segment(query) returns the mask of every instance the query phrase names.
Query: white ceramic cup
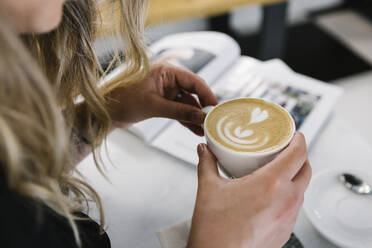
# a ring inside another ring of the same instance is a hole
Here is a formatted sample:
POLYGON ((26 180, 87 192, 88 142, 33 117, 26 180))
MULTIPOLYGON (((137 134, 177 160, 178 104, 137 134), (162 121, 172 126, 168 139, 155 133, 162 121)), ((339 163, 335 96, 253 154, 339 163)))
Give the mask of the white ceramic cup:
MULTIPOLYGON (((272 102, 264 101, 268 103, 273 104, 282 109, 287 113, 291 120, 292 124, 292 132, 290 138, 279 147, 269 151, 265 152, 242 152, 233 150, 221 145, 210 136, 206 127, 204 127, 205 135, 207 143, 209 148, 213 153, 216 157, 221 168, 228 176, 237 178, 242 177, 250 173, 266 164, 274 159, 276 155, 282 151, 291 141, 296 131, 295 123, 291 115, 283 108, 279 105, 272 102)), ((215 107, 227 102, 236 100, 238 99, 235 99, 222 102, 216 106, 209 106, 202 109, 207 115, 204 123, 207 123, 208 117, 215 107)), ((259 99, 257 98, 239 98, 242 99, 259 99)))

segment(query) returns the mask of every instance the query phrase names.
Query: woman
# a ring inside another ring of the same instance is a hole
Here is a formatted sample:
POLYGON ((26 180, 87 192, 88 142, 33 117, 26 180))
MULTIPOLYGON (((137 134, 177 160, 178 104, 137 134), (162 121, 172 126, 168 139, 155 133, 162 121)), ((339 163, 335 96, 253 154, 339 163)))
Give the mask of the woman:
MULTIPOLYGON (((204 135, 200 126, 206 117, 200 110, 202 106, 218 104, 215 96, 201 79, 192 73, 167 64, 149 65, 142 36, 147 3, 145 0, 132 0, 110 1, 121 8, 123 14, 118 26, 123 38, 127 68, 122 77, 99 88, 97 83, 104 74, 97 63, 91 44, 94 38, 97 20, 95 0, 0 0, 0 187, 1 247, 110 247, 109 237, 102 231, 104 221, 100 198, 90 186, 72 175, 75 165, 92 150, 98 167, 101 163, 96 149, 109 132, 118 126, 123 126, 152 117, 165 117, 177 120, 196 134, 204 135), (88 210, 88 200, 96 203, 101 211, 100 226, 83 213, 88 210), (193 93, 198 96, 199 102, 193 97, 193 93), (79 95, 83 100, 76 103, 79 95)), ((204 144, 198 145, 199 163, 199 184, 189 243, 188 247, 280 247, 286 242, 292 230, 303 200, 303 195, 311 176, 311 169, 307 160, 306 145, 302 134, 297 134, 286 150, 272 162, 247 177, 232 181, 219 178, 215 158, 204 144)))

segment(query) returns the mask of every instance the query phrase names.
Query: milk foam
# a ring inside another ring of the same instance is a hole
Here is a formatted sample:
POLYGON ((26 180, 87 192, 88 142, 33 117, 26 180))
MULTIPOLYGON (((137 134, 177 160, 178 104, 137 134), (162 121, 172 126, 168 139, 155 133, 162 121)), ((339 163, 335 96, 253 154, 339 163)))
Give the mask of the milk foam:
POLYGON ((223 103, 213 109, 207 117, 206 124, 208 135, 223 146, 230 149, 242 152, 263 152, 272 150, 286 143, 291 138, 295 127, 290 116, 285 110, 274 104, 258 99, 247 98, 245 99, 238 99, 223 103))
POLYGON ((259 123, 264 121, 269 118, 269 113, 265 110, 262 111, 260 107, 256 107, 252 112, 250 121, 246 127, 238 126, 234 127, 234 122, 228 120, 230 116, 226 116, 220 119, 217 123, 217 129, 218 137, 228 144, 236 148, 245 149, 256 149, 261 147, 267 144, 269 140, 268 136, 264 134, 258 137, 254 138, 248 138, 256 133, 253 131, 255 130, 249 129, 251 124, 255 123, 259 123))

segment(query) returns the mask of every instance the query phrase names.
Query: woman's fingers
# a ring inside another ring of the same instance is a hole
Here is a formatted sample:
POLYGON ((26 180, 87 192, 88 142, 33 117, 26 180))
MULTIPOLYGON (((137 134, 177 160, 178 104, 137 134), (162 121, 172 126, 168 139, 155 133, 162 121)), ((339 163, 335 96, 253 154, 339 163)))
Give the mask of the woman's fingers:
POLYGON ((292 180, 295 185, 296 191, 297 189, 300 194, 303 194, 308 186, 310 182, 312 174, 312 171, 311 166, 309 160, 307 160, 301 169, 293 179, 294 180, 292 180))
MULTIPOLYGON (((174 119, 179 121, 183 124, 191 124, 199 126, 203 123, 206 115, 200 110, 202 106, 217 104, 217 99, 210 89, 206 84, 203 79, 191 72, 175 66, 165 63, 160 63, 155 71, 159 82, 158 87, 162 88, 157 90, 161 94, 154 94, 145 100, 150 110, 151 108, 154 117, 162 117, 174 119), (199 101, 194 97, 190 94, 197 94, 199 101)), ((200 133, 195 126, 188 126, 192 131, 200 133)))
POLYGON ((176 101, 187 104, 197 107, 201 109, 202 108, 197 100, 193 95, 189 93, 184 91, 185 90, 181 90, 181 91, 178 95, 176 99, 176 101))
POLYGON ((216 97, 208 86, 204 81, 204 80, 195 74, 191 72, 175 66, 172 66, 172 69, 175 74, 176 82, 177 80, 177 85, 182 89, 184 89, 191 93, 193 93, 197 95, 199 99, 201 104, 203 107, 211 105, 215 106, 218 102, 216 97))
POLYGON ((156 117, 161 117, 173 119, 178 121, 192 124, 197 125, 203 125, 206 115, 206 114, 202 112, 200 108, 192 105, 174 101, 166 99, 158 95, 154 95, 151 96, 149 104, 154 113, 156 113, 156 117))
POLYGON ((196 125, 184 122, 180 122, 181 124, 195 134, 195 135, 200 136, 204 136, 204 132, 203 128, 199 125, 196 125))
POLYGON ((296 133, 293 139, 287 148, 283 151, 271 162, 261 169, 269 173, 274 173, 276 178, 282 178, 286 180, 292 180, 301 169, 307 159, 307 151, 305 138, 302 133, 296 133))
MULTIPOLYGON (((200 108, 200 105, 198 101, 190 94, 182 91, 183 92, 179 95, 181 96, 177 98, 177 101, 182 103, 187 104, 200 108)), ((180 121, 181 124, 190 130, 195 134, 199 136, 204 136, 204 131, 201 125, 197 125, 185 122, 180 121)))
POLYGON ((205 180, 216 180, 220 178, 219 171, 218 173, 217 161, 215 157, 210 151, 206 144, 199 144, 197 148, 198 155, 199 157, 198 172, 198 176, 199 182, 201 182, 205 180))

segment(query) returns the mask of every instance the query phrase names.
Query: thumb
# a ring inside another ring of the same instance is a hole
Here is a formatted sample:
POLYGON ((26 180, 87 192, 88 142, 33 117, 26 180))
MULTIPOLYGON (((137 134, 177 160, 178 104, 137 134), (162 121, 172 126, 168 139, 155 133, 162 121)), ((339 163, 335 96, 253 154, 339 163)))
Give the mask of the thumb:
POLYGON ((217 166, 217 161, 215 157, 211 152, 207 146, 207 145, 203 144, 199 144, 197 148, 199 158, 198 171, 198 176, 199 182, 200 182, 207 179, 210 180, 210 179, 215 180, 220 178, 220 177, 217 166))
POLYGON ((157 117, 161 117, 173 119, 178 121, 183 122, 199 125, 203 124, 206 115, 197 107, 192 105, 174 101, 165 99, 165 98, 158 96, 154 96, 152 103, 152 107, 155 111, 157 117))

